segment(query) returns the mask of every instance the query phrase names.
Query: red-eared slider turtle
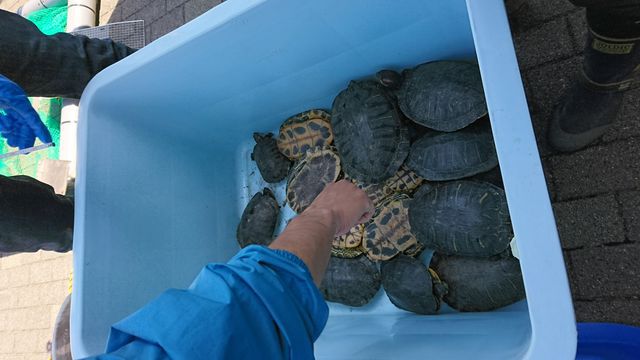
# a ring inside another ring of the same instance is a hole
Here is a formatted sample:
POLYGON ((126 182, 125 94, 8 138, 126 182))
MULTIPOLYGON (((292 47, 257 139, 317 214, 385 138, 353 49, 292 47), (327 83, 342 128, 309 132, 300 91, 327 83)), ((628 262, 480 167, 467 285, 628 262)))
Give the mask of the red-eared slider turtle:
POLYGON ((366 250, 361 245, 353 248, 344 248, 332 246, 331 253, 332 256, 340 258, 352 259, 360 256, 366 253, 366 250))
POLYGON ((402 165, 398 171, 391 177, 382 183, 372 184, 366 185, 355 180, 352 180, 356 185, 364 191, 372 201, 376 207, 393 194, 398 193, 403 193, 410 194, 423 183, 424 179, 404 165, 402 165))
POLYGON ((292 209, 298 213, 304 211, 324 188, 328 184, 336 181, 341 171, 341 163, 339 158, 335 152, 328 148, 315 148, 308 151, 304 157, 295 165, 289 177, 287 188, 287 202, 292 209))
POLYGON ((277 222, 279 210, 279 206, 271 190, 265 187, 262 192, 256 193, 249 202, 243 213, 237 229, 237 240, 242 248, 251 244, 264 245, 269 245, 273 239, 273 235, 277 222))
POLYGON ((320 290, 327 301, 338 302, 349 306, 356 307, 362 306, 368 303, 375 295, 378 291, 381 283, 380 274, 375 263, 370 260, 365 256, 360 256, 352 259, 342 258, 331 256, 325 275, 320 287, 320 290))
POLYGON ((364 224, 358 224, 352 228, 345 234, 341 236, 334 238, 332 246, 339 249, 348 249, 355 248, 361 245, 364 234, 364 224))
POLYGON ((409 223, 417 238, 425 247, 447 255, 454 255, 488 257, 502 252, 508 247, 512 237, 512 232, 506 198, 503 190, 491 184, 471 181, 454 181, 437 186, 428 191, 418 190, 409 207, 409 223))
POLYGON ((408 249, 417 242, 416 238, 412 232, 409 224, 408 211, 410 199, 407 195, 401 194, 397 194, 387 200, 378 208, 374 217, 365 227, 365 233, 363 241, 363 246, 367 251, 367 256, 373 260, 387 260, 408 249))
POLYGON ((381 264, 381 273, 382 285, 387 295, 392 303, 401 309, 424 315, 432 314, 436 314, 439 310, 442 297, 446 292, 446 287, 440 280, 433 270, 430 269, 419 260, 405 255, 400 255, 392 259, 381 264))
POLYGON ((295 115, 289 118, 281 125, 277 142, 279 150, 291 160, 296 160, 302 157, 309 150, 316 147, 322 147, 331 145, 333 141, 333 133, 331 127, 331 117, 329 113, 320 109, 313 109, 295 115))
POLYGON ((452 133, 430 133, 426 134, 412 145, 407 161, 407 166, 427 180, 438 181, 459 179, 490 170, 499 164, 489 124, 485 123, 452 133))
POLYGON ((288 158, 283 155, 278 149, 276 142, 271 133, 259 134, 261 133, 254 133, 253 137, 256 142, 251 157, 255 162, 263 178, 266 182, 273 183, 283 180, 287 175, 291 163, 288 158))
POLYGON ((444 296, 444 301, 453 308, 459 311, 490 311, 516 302, 525 298, 525 291, 519 261, 510 254, 503 254, 493 257, 487 258, 452 256, 443 256, 437 264, 437 272, 441 278, 448 286, 448 294, 444 296))
POLYGON ((487 110, 479 68, 476 64, 457 61, 438 61, 419 65, 415 68, 404 70, 402 75, 389 70, 383 70, 377 73, 378 80, 384 85, 396 90, 399 107, 406 116, 417 123, 435 130, 448 132, 460 130, 486 114, 487 110))
POLYGON ((402 121, 393 101, 389 97, 381 85, 373 81, 351 81, 347 89, 340 92, 334 100, 332 110, 332 124, 335 140, 335 145, 342 161, 343 170, 353 178, 364 183, 379 183, 391 177, 400 167, 406 158, 409 150, 409 140, 408 131, 402 121))

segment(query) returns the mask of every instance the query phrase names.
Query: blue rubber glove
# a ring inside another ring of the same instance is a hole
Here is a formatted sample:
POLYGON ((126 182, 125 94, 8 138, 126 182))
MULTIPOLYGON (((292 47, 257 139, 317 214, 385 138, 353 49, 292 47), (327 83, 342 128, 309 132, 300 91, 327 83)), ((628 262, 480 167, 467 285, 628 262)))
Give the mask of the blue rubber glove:
POLYGON ((31 105, 25 93, 18 85, 0 74, 0 135, 6 139, 9 146, 25 149, 33 146, 37 136, 43 143, 48 143, 52 142, 51 136, 47 128, 41 121, 38 114, 31 105))

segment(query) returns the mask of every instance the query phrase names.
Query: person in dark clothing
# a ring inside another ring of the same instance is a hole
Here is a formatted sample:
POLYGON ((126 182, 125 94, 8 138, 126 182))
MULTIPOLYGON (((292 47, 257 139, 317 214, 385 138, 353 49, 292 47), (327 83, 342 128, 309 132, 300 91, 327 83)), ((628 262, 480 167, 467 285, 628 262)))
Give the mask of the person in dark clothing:
POLYGON ((586 15, 588 27, 583 66, 576 79, 554 111, 548 136, 550 145, 560 151, 571 152, 583 148, 598 139, 608 130, 618 114, 625 93, 634 87, 634 80, 640 73, 640 0, 570 0, 574 5, 586 7, 586 15))
MULTIPOLYGON (((28 101, 27 96, 79 98, 90 80, 100 71, 136 51, 110 40, 95 39, 63 33, 48 36, 42 33, 34 24, 20 16, 0 9, 0 117, 0 135, 7 139, 9 145, 24 149, 33 146, 36 137, 45 142, 51 142, 50 134, 28 101)), ((40 250, 48 250, 64 252, 72 249, 73 203, 70 198, 55 194, 52 187, 26 176, 0 177, 0 252, 34 252, 40 250)))

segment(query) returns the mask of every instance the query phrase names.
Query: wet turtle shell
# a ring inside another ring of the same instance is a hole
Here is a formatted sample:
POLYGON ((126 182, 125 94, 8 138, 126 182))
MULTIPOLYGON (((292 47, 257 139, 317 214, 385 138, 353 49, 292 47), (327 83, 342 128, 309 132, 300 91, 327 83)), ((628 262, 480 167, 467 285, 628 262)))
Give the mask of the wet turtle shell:
POLYGON ((397 194, 386 201, 377 210, 375 215, 365 228, 365 233, 363 241, 363 246, 367 251, 367 256, 373 260, 387 260, 408 249, 417 242, 415 235, 411 232, 411 228, 409 224, 408 213, 410 199, 407 195, 401 194, 397 194))
POLYGON ((357 247, 361 245, 364 234, 364 224, 358 224, 349 230, 349 232, 341 236, 334 238, 332 246, 335 248, 353 248, 357 247))
POLYGON ((409 139, 407 127, 403 123, 393 101, 388 95, 381 85, 373 81, 351 81, 347 89, 341 91, 334 100, 332 110, 332 124, 335 140, 335 145, 342 161, 343 170, 356 180, 369 184, 382 182, 393 175, 400 167, 406 158, 409 150, 409 139))
POLYGON ((256 142, 251 157, 255 162, 263 178, 266 182, 273 183, 281 181, 287 176, 291 162, 288 158, 283 155, 278 149, 276 141, 271 133, 259 134, 261 133, 254 133, 253 137, 256 142))
POLYGON ((419 65, 412 69, 404 70, 401 76, 389 70, 383 70, 376 75, 382 84, 391 88, 397 88, 396 93, 399 107, 408 118, 419 124, 438 131, 451 132, 465 127, 486 114, 487 110, 479 67, 472 63, 457 61, 437 61, 419 65))
POLYGON ((336 153, 329 148, 314 148, 306 153, 306 154, 294 167, 289 177, 287 188, 287 202, 292 209, 298 213, 304 211, 324 188, 327 184, 335 182, 340 174, 341 168, 340 159, 336 153))
POLYGON ((380 274, 375 263, 370 260, 365 256, 361 256, 351 259, 332 257, 330 259, 325 275, 320 287, 321 292, 327 301, 338 302, 349 306, 356 307, 362 306, 366 304, 373 298, 380 288, 381 283, 380 274))
POLYGON ((500 168, 501 167, 497 166, 492 169, 486 172, 480 173, 466 179, 479 182, 487 182, 492 184, 500 188, 504 189, 504 186, 500 168))
POLYGON ((331 145, 333 141, 333 132, 331 126, 331 116, 327 111, 319 109, 313 109, 295 115, 289 118, 281 125, 277 142, 280 152, 292 160, 296 160, 302 157, 309 150, 316 147, 323 147, 331 145))
POLYGON ((237 239, 241 247, 245 247, 251 244, 264 245, 269 245, 273 239, 273 235, 277 222, 279 210, 279 206, 272 191, 265 187, 262 192, 259 192, 254 195, 244 210, 239 224, 237 230, 237 239))
POLYGON ((412 145, 407 161, 407 166, 421 176, 428 180, 437 181, 460 179, 490 170, 499 164, 489 124, 485 123, 481 125, 470 127, 454 133, 428 133, 412 145))
POLYGON ((432 314, 436 314, 439 310, 442 297, 446 292, 446 288, 440 281, 433 271, 429 271, 428 267, 423 264, 420 260, 404 255, 400 255, 392 259, 381 264, 381 273, 382 285, 388 297, 392 303, 401 309, 424 315, 432 314))
POLYGON ((409 208, 409 223, 417 238, 425 247, 447 255, 455 255, 488 257, 502 252, 508 247, 512 237, 512 231, 505 194, 503 190, 491 184, 471 181, 454 181, 437 186, 428 191, 419 190, 414 197, 409 208))
POLYGON ((443 256, 439 261, 436 269, 441 278, 449 287, 448 294, 444 296, 444 301, 453 308, 459 311, 490 311, 516 302, 525 298, 525 291, 519 261, 509 254, 487 258, 452 256, 443 256))

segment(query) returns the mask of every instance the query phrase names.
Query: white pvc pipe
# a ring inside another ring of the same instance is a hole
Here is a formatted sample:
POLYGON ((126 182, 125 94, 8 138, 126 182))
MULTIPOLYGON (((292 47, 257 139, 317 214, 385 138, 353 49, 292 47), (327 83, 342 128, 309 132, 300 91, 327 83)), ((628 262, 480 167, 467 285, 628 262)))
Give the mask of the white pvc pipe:
POLYGON ((66 31, 69 32, 84 28, 92 27, 96 25, 97 0, 68 0, 67 24, 66 31))
MULTIPOLYGON (((79 100, 71 99, 64 99, 61 115, 59 160, 66 160, 71 162, 70 171, 70 177, 75 178, 76 173, 77 135, 78 111, 79 100)), ((67 24, 66 31, 71 32, 76 30, 95 26, 96 18, 97 0, 68 0, 67 24)))
POLYGON ((22 6, 17 10, 17 14, 25 17, 31 13, 39 10, 47 8, 67 5, 67 0, 30 0, 22 6))

